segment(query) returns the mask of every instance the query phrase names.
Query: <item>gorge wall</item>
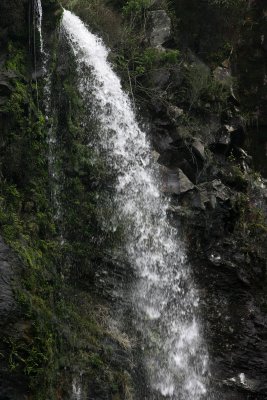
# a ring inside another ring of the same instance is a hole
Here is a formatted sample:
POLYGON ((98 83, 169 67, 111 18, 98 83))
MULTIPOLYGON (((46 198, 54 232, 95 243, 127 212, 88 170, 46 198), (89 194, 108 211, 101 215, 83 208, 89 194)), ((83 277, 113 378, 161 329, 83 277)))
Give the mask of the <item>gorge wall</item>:
MULTIPOLYGON (((134 328, 132 312, 126 296, 135 277, 126 258, 122 261, 114 251, 123 238, 119 227, 114 233, 110 222, 114 211, 110 200, 114 191, 114 172, 100 155, 95 145, 100 123, 90 110, 95 108, 89 95, 85 101, 79 90, 76 60, 61 28, 62 8, 56 0, 42 0, 44 53, 41 55, 34 0, 2 0, 0 7, 0 155, 1 159, 0 228, 1 237, 0 250, 0 399, 163 399, 150 391, 139 337, 134 328)), ((169 223, 179 231, 201 300, 200 309, 204 337, 209 351, 211 399, 252 400, 267 399, 267 391, 265 375, 267 359, 266 244, 266 122, 266 43, 267 9, 264 1, 174 1, 167 5, 165 1, 65 1, 61 4, 77 13, 111 48, 110 60, 131 97, 139 119, 145 126, 154 149, 153 156, 160 165, 162 190, 170 199, 168 210, 169 223)))

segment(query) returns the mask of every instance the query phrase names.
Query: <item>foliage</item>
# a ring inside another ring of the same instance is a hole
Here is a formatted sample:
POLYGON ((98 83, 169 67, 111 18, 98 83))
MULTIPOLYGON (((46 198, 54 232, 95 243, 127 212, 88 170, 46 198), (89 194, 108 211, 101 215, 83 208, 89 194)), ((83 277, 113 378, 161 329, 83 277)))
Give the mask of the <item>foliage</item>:
POLYGON ((134 14, 136 15, 139 14, 139 15, 142 13, 150 6, 151 2, 151 0, 128 0, 124 6, 123 7, 123 13, 126 17, 127 16, 134 14))
MULTIPOLYGON (((70 375, 76 369, 84 371, 90 381, 104 384, 106 391, 119 398, 128 387, 121 382, 122 371, 111 363, 107 355, 100 355, 105 337, 109 336, 111 341, 115 341, 114 337, 101 323, 95 310, 97 301, 86 292, 82 291, 80 286, 92 287, 93 274, 103 263, 103 247, 112 246, 115 236, 108 227, 103 227, 102 219, 108 219, 111 212, 107 204, 108 194, 102 189, 112 178, 106 171, 106 167, 89 143, 88 137, 93 138, 94 123, 89 124, 83 102, 78 94, 75 67, 71 62, 64 76, 56 74, 58 59, 53 60, 52 71, 55 97, 52 96, 54 110, 58 110, 55 127, 57 140, 53 150, 57 159, 56 173, 63 181, 51 180, 47 157, 48 152, 47 128, 44 116, 37 106, 36 86, 25 80, 31 66, 26 52, 19 44, 9 43, 10 52, 5 67, 15 72, 12 83, 13 89, 0 114, 4 128, 0 138, 1 149, 0 210, 0 229, 5 242, 16 252, 23 267, 16 294, 19 309, 24 321, 22 330, 17 335, 5 337, 10 374, 21 374, 30 385, 32 398, 38 400, 66 398, 64 385, 68 387, 66 365, 73 365, 70 375), (59 219, 55 214, 51 196, 55 183, 58 201, 62 208, 59 219), (62 95, 58 105, 57 89, 62 95)), ((43 93, 39 82, 39 94, 43 93)))
POLYGON ((217 81, 211 74, 209 68, 205 64, 199 63, 194 63, 186 67, 184 74, 185 80, 181 89, 180 94, 180 98, 189 103, 189 111, 194 107, 200 107, 207 103, 213 104, 217 111, 222 111, 222 108, 227 105, 227 100, 230 95, 230 89, 231 85, 225 85, 217 81))
POLYGON ((259 250, 261 246, 265 247, 265 243, 264 238, 267 232, 267 219, 265 214, 261 208, 253 204, 252 196, 249 190, 247 194, 242 193, 237 196, 236 207, 239 213, 239 216, 237 228, 244 234, 250 237, 251 242, 255 242, 259 250))
POLYGON ((106 43, 113 45, 121 42, 124 36, 124 32, 121 28, 121 16, 115 10, 108 6, 108 0, 62 0, 62 4, 64 7, 73 11, 78 15, 94 30, 101 33, 101 36, 104 38, 106 43))
POLYGON ((178 60, 179 54, 179 50, 174 50, 162 51, 155 48, 147 48, 141 53, 137 54, 133 61, 134 66, 136 74, 142 74, 149 71, 158 66, 162 65, 166 66, 170 64, 175 64, 178 60))

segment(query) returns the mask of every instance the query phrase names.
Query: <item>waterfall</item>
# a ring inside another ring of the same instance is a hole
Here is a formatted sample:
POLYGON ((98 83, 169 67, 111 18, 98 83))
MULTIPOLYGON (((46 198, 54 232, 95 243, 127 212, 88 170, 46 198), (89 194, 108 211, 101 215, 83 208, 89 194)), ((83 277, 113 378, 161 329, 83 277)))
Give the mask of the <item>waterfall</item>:
POLYGON ((63 29, 77 61, 77 68, 80 81, 80 92, 86 101, 87 96, 93 96, 87 111, 94 113, 101 125, 101 131, 99 135, 100 145, 108 155, 107 159, 117 176, 114 198, 116 214, 112 223, 116 230, 116 223, 124 226, 123 250, 136 276, 130 296, 136 327, 142 338, 143 359, 152 393, 150 399, 165 397, 174 400, 199 400, 208 398, 208 391, 206 381, 208 357, 201 335, 201 329, 198 319, 199 297, 193 283, 189 265, 186 261, 185 252, 177 231, 169 225, 166 214, 170 202, 159 191, 159 171, 151 156, 152 151, 144 130, 139 127, 129 96, 123 92, 120 81, 107 60, 108 51, 100 39, 89 31, 79 18, 68 11, 64 11, 63 20, 63 29))
MULTIPOLYGON (((55 127, 54 125, 55 113, 54 107, 52 105, 52 88, 51 73, 49 69, 50 55, 46 48, 42 29, 43 13, 41 0, 34 0, 34 14, 38 32, 39 32, 42 74, 44 82, 43 91, 43 110, 45 115, 47 136, 48 154, 47 153, 48 161, 48 166, 50 181, 50 191, 52 208, 53 210, 54 220, 58 222, 58 225, 61 243, 63 244, 64 242, 63 234, 59 223, 62 216, 62 210, 60 200, 59 201, 61 187, 60 183, 62 178, 58 169, 58 160, 57 156, 58 146, 55 127)), ((38 91, 37 78, 36 78, 36 87, 38 91)))
POLYGON ((44 52, 44 47, 42 31, 42 22, 43 16, 41 0, 35 0, 34 4, 36 21, 37 21, 37 28, 39 33, 40 45, 40 49, 42 55, 44 52))

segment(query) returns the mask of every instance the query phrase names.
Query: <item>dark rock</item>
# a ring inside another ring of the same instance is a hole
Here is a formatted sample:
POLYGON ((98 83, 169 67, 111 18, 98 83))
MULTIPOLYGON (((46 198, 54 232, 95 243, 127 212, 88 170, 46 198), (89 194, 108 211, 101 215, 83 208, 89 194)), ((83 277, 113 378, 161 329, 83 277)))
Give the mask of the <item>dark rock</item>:
POLYGON ((171 22, 170 18, 166 12, 165 10, 157 10, 155 11, 149 11, 148 14, 149 23, 150 27, 149 32, 149 42, 152 47, 156 47, 161 48, 164 44, 170 37, 171 33, 171 22))
POLYGON ((223 144, 228 146, 230 144, 231 140, 231 131, 235 130, 234 129, 233 127, 226 125, 224 125, 217 131, 216 136, 216 143, 214 144, 223 144))
POLYGON ((205 160, 206 159, 205 148, 203 143, 200 139, 194 138, 193 139, 192 144, 191 144, 193 152, 203 160, 205 160))
POLYGON ((172 120, 174 122, 175 122, 184 114, 184 110, 181 108, 171 105, 168 108, 167 112, 169 116, 172 120))
POLYGON ((14 77, 16 77, 7 71, 1 71, 0 74, 0 92, 2 96, 8 96, 14 89, 12 84, 11 83, 11 79, 14 77))
POLYGON ((173 141, 170 135, 169 134, 169 130, 164 128, 154 127, 153 129, 152 136, 152 140, 153 146, 157 152, 162 153, 171 148, 171 144, 173 141))
POLYGON ((202 61, 192 50, 188 49, 187 55, 188 59, 192 66, 196 65, 201 67, 208 75, 211 73, 209 66, 202 61))
POLYGON ((205 210, 210 209, 214 209, 218 206, 218 202, 226 202, 231 199, 232 193, 220 180, 215 180, 211 182, 207 182, 197 185, 193 191, 189 194, 187 194, 186 200, 187 204, 194 209, 205 210))
POLYGON ((166 115, 166 108, 164 100, 163 100, 158 96, 154 96, 156 97, 152 97, 151 101, 149 103, 149 107, 152 112, 152 113, 156 113, 158 115, 166 115))
POLYGON ((172 87, 179 88, 181 85, 183 81, 184 77, 181 66, 174 65, 171 69, 171 81, 172 87))
POLYGON ((12 2, 9 0, 2 0, 0 4, 0 25, 2 29, 1 36, 1 44, 6 44, 5 42, 7 38, 13 38, 22 40, 27 38, 28 32, 28 28, 25 22, 25 18, 27 15, 29 4, 28 0, 13 0, 12 2))
POLYGON ((171 170, 163 167, 162 171, 162 175, 163 185, 162 190, 167 193, 175 194, 180 195, 185 193, 193 189, 194 185, 180 169, 175 170, 171 170))
POLYGON ((169 81, 170 77, 170 72, 168 68, 162 68, 151 72, 149 76, 149 78, 153 87, 163 90, 165 88, 169 81))
POLYGON ((232 81, 232 77, 230 68, 226 68, 224 67, 218 66, 213 72, 214 79, 220 83, 227 86, 231 86, 232 81))
POLYGON ((180 168, 188 177, 192 182, 196 182, 200 172, 203 168, 205 159, 206 157, 203 143, 198 139, 194 138, 190 141, 186 142, 183 138, 179 137, 179 133, 176 131, 178 138, 170 144, 170 148, 166 149, 160 156, 158 162, 163 165, 171 169, 180 168))
POLYGON ((246 133, 243 126, 241 124, 234 129, 230 131, 231 139, 231 146, 242 147, 246 139, 246 133))

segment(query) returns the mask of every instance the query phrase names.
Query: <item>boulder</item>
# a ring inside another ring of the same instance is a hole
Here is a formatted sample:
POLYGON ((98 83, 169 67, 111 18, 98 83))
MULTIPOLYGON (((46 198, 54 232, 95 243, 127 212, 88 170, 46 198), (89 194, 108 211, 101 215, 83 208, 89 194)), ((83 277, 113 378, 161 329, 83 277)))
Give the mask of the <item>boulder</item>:
POLYGON ((196 156, 200 157, 203 161, 206 159, 205 148, 203 143, 200 139, 196 138, 193 138, 192 144, 191 144, 193 152, 194 152, 196 156))
POLYGON ((203 204, 204 203, 206 203, 210 202, 210 205, 214 205, 214 199, 217 199, 223 201, 223 202, 229 200, 231 196, 231 191, 218 179, 216 179, 211 182, 206 182, 199 185, 198 184, 198 189, 201 195, 203 204))
POLYGON ((152 143, 154 148, 157 152, 162 153, 169 149, 173 140, 172 139, 169 134, 169 130, 163 127, 154 126, 152 132, 152 143))
POLYGON ((175 122, 184 114, 184 110, 183 109, 173 105, 170 105, 168 108, 167 112, 169 116, 172 120, 174 122, 175 122))
POLYGON ((164 44, 170 37, 171 33, 171 20, 165 10, 157 10, 153 11, 149 11, 148 14, 149 23, 150 27, 149 34, 149 42, 152 47, 161 48, 164 44))
POLYGON ((189 193, 187 193, 186 198, 186 202, 192 209, 205 210, 209 209, 213 210, 217 208, 218 202, 226 203, 225 202, 231 199, 231 191, 219 180, 215 180, 211 182, 206 182, 193 187, 189 190, 194 189, 189 193))
POLYGON ((167 168, 162 168, 163 183, 162 190, 162 191, 167 193, 180 195, 185 193, 193 189, 194 189, 194 185, 189 179, 182 171, 181 169, 171 170, 167 168))
POLYGON ((232 77, 230 68, 226 68, 224 67, 218 66, 213 72, 214 79, 218 82, 226 86, 231 86, 232 81, 232 77))
POLYGON ((200 140, 194 139, 188 142, 183 139, 178 137, 178 139, 169 144, 171 145, 162 152, 158 160, 159 164, 163 165, 168 168, 173 169, 177 168, 181 169, 184 173, 191 181, 195 182, 197 177, 199 173, 203 168, 206 157, 205 155, 204 146, 200 140))
POLYGON ((231 138, 231 133, 234 129, 234 127, 229 125, 223 125, 218 131, 216 134, 216 143, 218 143, 223 144, 228 146, 230 144, 231 138))

